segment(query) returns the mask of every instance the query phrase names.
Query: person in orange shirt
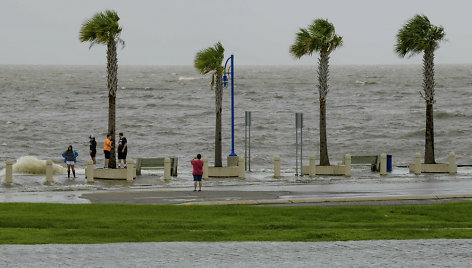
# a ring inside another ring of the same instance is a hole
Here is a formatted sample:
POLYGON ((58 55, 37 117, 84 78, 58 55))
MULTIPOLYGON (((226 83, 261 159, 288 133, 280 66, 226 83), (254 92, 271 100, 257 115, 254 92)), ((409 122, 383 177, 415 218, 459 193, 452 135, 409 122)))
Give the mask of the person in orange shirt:
POLYGON ((108 168, 108 165, 110 157, 111 146, 112 146, 111 136, 112 135, 108 134, 106 139, 104 143, 104 147, 105 163, 104 168, 108 168))

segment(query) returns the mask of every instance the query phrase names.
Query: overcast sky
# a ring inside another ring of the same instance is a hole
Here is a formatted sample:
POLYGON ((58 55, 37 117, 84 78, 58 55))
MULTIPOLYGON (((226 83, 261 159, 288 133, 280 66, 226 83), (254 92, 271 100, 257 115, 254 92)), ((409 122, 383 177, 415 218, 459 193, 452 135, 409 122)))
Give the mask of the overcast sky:
POLYGON ((472 53, 470 49, 472 42, 472 0, 322 0, 173 0, 112 0, 108 1, 92 0, 0 0, 0 64, 43 64, 98 65, 106 63, 105 46, 97 45, 89 49, 89 44, 80 43, 78 38, 81 24, 96 13, 108 9, 115 9, 121 18, 120 23, 123 29, 121 37, 126 43, 125 48, 118 51, 119 65, 192 65, 196 52, 221 41, 226 50, 225 55, 235 54, 235 63, 242 65, 280 65, 315 64, 318 55, 304 57, 300 60, 294 59, 288 52, 300 27, 305 27, 317 18, 325 18, 334 24, 337 33, 344 37, 344 46, 333 52, 330 65, 357 64, 419 64, 423 58, 419 55, 409 59, 401 59, 393 53, 396 33, 405 22, 416 14, 426 14, 434 25, 442 25, 445 29, 447 41, 442 43, 436 54, 436 64, 472 64, 472 53))

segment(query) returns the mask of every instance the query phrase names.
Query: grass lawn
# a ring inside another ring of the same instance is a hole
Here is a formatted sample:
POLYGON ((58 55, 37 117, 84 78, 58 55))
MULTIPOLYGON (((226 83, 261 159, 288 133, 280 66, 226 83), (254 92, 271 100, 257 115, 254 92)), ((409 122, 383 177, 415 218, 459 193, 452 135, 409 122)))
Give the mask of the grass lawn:
POLYGON ((387 207, 371 206, 313 207, 269 207, 247 206, 186 206, 162 205, 67 204, 0 203, 0 244, 86 243, 141 242, 182 241, 328 241, 398 239, 472 238, 472 202, 459 202, 417 206, 391 206, 387 207))

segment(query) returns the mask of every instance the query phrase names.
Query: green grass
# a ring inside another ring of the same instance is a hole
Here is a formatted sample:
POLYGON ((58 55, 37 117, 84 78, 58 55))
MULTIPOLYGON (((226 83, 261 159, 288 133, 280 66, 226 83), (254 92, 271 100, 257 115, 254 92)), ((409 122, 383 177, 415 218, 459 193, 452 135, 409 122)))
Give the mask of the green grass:
POLYGON ((266 207, 244 206, 185 206, 163 205, 45 204, 15 203, 0 203, 0 244, 84 243, 143 242, 176 241, 334 241, 357 240, 398 239, 472 238, 472 202, 460 202, 418 206, 399 206, 381 207, 377 206, 311 207, 266 207))

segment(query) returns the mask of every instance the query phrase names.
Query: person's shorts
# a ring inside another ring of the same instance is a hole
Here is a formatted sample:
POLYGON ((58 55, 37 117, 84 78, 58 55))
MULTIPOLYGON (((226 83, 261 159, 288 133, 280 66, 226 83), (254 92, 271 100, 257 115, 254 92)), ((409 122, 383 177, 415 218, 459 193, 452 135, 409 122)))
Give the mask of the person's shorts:
POLYGON ((75 165, 74 161, 66 161, 66 164, 69 165, 75 165))
POLYGON ((202 175, 193 175, 194 179, 194 181, 202 181, 202 175))
POLYGON ((118 159, 124 159, 125 160, 127 155, 127 151, 126 150, 123 154, 120 150, 118 153, 118 159))
POLYGON ((92 150, 92 153, 91 151, 90 155, 93 159, 96 155, 96 150, 92 150))
POLYGON ((110 159, 110 151, 104 150, 105 158, 106 159, 110 159))

